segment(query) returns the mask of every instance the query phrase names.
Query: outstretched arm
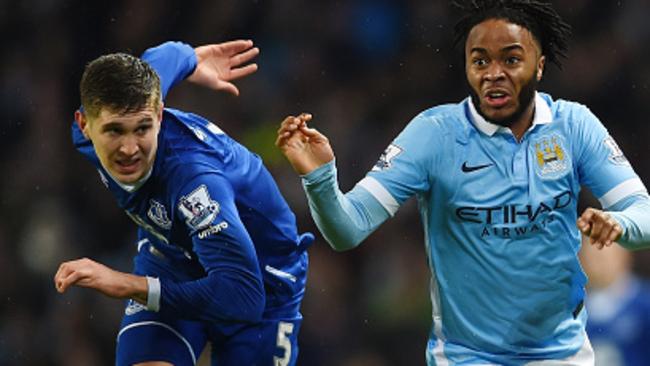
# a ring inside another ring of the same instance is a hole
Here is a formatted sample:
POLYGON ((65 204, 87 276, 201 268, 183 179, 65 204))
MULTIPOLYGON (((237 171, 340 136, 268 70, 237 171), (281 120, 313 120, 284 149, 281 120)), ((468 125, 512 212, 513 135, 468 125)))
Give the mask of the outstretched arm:
POLYGON ((296 172, 302 176, 304 189, 308 198, 311 214, 320 231, 331 246, 336 250, 345 250, 354 248, 390 216, 389 214, 373 196, 364 189, 357 186, 347 194, 343 194, 339 188, 336 173, 333 151, 326 136, 314 129, 307 127, 307 122, 311 120, 311 114, 302 114, 297 117, 290 116, 283 121, 278 133, 276 144, 291 164, 296 172))
POLYGON ((59 293, 64 293, 70 286, 76 286, 90 288, 94 289, 110 297, 122 299, 130 298, 142 304, 147 305, 148 296, 148 282, 145 277, 121 272, 112 269, 102 264, 87 258, 83 258, 62 263, 54 277, 55 287, 59 293))

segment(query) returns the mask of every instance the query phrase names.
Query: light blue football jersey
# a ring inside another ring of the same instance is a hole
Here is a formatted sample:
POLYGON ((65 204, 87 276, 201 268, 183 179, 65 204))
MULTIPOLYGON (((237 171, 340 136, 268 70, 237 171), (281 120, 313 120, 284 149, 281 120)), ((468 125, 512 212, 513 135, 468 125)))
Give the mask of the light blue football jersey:
POLYGON ((433 309, 433 326, 427 356, 430 365, 471 364, 480 360, 502 364, 515 365, 542 359, 563 359, 576 353, 585 343, 585 312, 581 310, 586 280, 577 256, 580 245, 580 235, 576 226, 578 197, 581 186, 589 187, 605 209, 632 195, 647 194, 646 189, 606 129, 586 107, 577 103, 552 99, 549 95, 538 93, 535 98, 535 118, 532 126, 518 142, 509 129, 486 122, 476 111, 469 98, 458 104, 435 107, 418 115, 388 147, 374 168, 358 185, 374 196, 391 216, 411 196, 416 195, 424 227, 426 249, 432 273, 431 294, 433 309))

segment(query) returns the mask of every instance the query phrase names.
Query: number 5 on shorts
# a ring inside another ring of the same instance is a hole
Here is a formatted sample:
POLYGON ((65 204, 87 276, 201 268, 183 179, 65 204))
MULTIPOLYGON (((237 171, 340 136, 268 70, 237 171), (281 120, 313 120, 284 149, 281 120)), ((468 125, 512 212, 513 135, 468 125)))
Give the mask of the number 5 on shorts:
POLYGON ((280 357, 274 356, 274 366, 288 366, 291 359, 292 352, 290 339, 288 337, 293 333, 294 327, 294 323, 282 322, 278 322, 277 347, 284 349, 284 356, 280 357))

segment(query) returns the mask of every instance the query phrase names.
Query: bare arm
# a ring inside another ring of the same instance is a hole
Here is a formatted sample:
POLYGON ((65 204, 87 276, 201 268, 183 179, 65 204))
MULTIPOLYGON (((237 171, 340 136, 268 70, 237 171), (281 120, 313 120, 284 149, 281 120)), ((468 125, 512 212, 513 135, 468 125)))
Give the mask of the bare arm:
POLYGON ((83 258, 77 260, 69 261, 62 263, 54 277, 55 287, 59 293, 63 293, 71 286, 76 286, 94 289, 110 297, 121 299, 125 299, 130 298, 142 304, 147 305, 148 289, 148 283, 146 277, 135 275, 114 270, 102 264, 87 258, 83 258))

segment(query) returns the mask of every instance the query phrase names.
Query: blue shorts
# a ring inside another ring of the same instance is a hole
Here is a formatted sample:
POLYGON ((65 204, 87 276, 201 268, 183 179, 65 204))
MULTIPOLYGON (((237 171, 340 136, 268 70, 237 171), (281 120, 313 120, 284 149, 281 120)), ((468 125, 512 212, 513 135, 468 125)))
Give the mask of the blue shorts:
MULTIPOLYGON (((239 326, 235 333, 224 337, 218 326, 211 326, 203 322, 174 319, 167 319, 159 313, 151 312, 143 309, 134 314, 124 316, 117 340, 116 365, 124 366, 147 361, 165 361, 177 366, 194 365, 209 340, 212 346, 212 366, 238 366, 245 365, 256 366, 295 365, 298 354, 298 335, 302 320, 301 315, 294 319, 266 320, 260 323, 239 326)), ((127 312, 132 312, 133 306, 140 307, 131 302, 126 306, 127 312)))
MULTIPOLYGON (((116 365, 125 366, 147 361, 165 361, 177 366, 194 365, 208 341, 212 345, 212 366, 292 366, 296 364, 298 353, 298 334, 302 321, 302 317, 298 310, 299 303, 277 311, 267 311, 261 323, 238 323, 198 321, 181 319, 164 311, 154 312, 146 310, 144 306, 129 299, 126 303, 124 315, 117 338, 116 365)), ((179 281, 190 280, 184 274, 193 272, 176 263, 171 267, 151 253, 149 244, 144 244, 135 259, 135 274, 163 277, 172 277, 179 281)), ((303 258, 305 266, 307 260, 305 251, 303 258)))

